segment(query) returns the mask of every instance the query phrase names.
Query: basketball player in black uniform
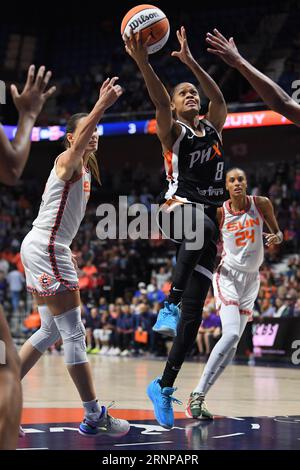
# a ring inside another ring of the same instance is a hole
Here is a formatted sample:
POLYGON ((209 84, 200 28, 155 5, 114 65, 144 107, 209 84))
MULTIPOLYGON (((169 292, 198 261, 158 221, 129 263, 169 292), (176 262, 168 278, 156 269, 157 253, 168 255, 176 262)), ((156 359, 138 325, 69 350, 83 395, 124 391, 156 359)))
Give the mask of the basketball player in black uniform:
POLYGON ((172 395, 174 391, 173 385, 189 348, 195 339, 201 322, 201 315, 204 302, 211 283, 217 249, 218 230, 216 220, 216 208, 221 206, 225 198, 225 173, 221 134, 227 113, 226 105, 222 93, 214 81, 200 66, 193 57, 188 46, 185 30, 182 26, 177 35, 181 50, 172 53, 172 56, 179 58, 193 73, 199 82, 203 91, 210 101, 208 112, 204 120, 199 118, 200 99, 197 87, 190 83, 181 83, 176 86, 170 96, 148 62, 147 41, 143 44, 139 32, 125 40, 126 51, 135 61, 143 76, 151 99, 156 108, 157 133, 162 145, 169 188, 163 195, 164 202, 160 209, 160 213, 176 208, 183 212, 189 206, 191 217, 183 219, 183 238, 174 238, 177 243, 177 260, 174 272, 170 294, 164 307, 159 314, 153 330, 175 336, 174 342, 162 377, 157 378, 149 384, 147 392, 154 405, 155 417, 164 428, 172 428, 174 423, 172 404, 176 400, 172 395), (193 233, 198 221, 201 225, 204 237, 203 246, 196 246, 197 232, 193 233), (179 321, 179 303, 181 312, 179 321))
MULTIPOLYGON (((15 85, 11 86, 12 97, 19 114, 18 128, 14 139, 11 143, 0 125, 0 182, 9 185, 15 185, 22 174, 29 155, 31 143, 31 132, 37 117, 46 101, 55 92, 55 87, 46 90, 52 72, 46 70, 44 66, 40 67, 35 77, 35 66, 31 65, 28 71, 27 80, 23 92, 19 94, 15 85)), ((22 394, 20 378, 20 361, 12 339, 9 330, 1 305, 0 306, 0 348, 2 353, 0 359, 0 449, 6 450, 15 449, 17 443, 21 413, 22 405, 22 394)))

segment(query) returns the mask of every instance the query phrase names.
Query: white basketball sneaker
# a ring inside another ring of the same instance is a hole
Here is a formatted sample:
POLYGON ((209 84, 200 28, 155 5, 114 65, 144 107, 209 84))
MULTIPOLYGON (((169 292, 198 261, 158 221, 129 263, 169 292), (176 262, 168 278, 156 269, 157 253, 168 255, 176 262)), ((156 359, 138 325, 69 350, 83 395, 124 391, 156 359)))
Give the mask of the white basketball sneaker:
POLYGON ((126 435, 130 429, 130 425, 128 421, 111 417, 108 413, 108 409, 113 405, 109 405, 106 409, 105 405, 101 407, 101 412, 100 416, 98 420, 92 420, 86 415, 79 427, 79 433, 86 436, 90 437, 104 434, 116 437, 120 437, 126 435))

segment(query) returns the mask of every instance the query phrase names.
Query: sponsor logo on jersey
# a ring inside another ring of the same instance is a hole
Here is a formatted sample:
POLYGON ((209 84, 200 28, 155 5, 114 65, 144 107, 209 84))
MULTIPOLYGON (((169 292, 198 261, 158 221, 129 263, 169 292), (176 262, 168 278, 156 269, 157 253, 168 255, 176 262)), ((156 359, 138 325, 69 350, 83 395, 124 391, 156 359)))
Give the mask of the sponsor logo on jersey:
POLYGON ((198 188, 197 187, 198 194, 202 196, 211 196, 209 197, 215 196, 219 196, 224 194, 224 188, 213 188, 211 185, 209 188, 205 190, 198 188))

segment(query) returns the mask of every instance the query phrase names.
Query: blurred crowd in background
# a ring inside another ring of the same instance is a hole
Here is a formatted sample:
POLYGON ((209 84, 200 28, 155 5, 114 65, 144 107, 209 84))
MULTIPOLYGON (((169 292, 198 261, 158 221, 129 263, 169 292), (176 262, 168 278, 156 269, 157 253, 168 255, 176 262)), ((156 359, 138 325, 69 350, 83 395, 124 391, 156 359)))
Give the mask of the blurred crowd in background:
MULTIPOLYGON (((80 25, 67 21, 55 29, 41 19, 39 26, 16 20, 14 26, 2 24, 0 31, 0 69, 1 77, 8 85, 12 82, 22 83, 28 67, 32 63, 39 65, 44 64, 54 72, 53 80, 57 87, 57 91, 39 117, 38 125, 64 124, 72 113, 89 111, 97 99, 99 91, 99 84, 108 76, 118 76, 125 91, 123 96, 108 113, 106 119, 131 119, 148 116, 153 117, 153 107, 140 74, 133 60, 126 54, 117 21, 121 23, 122 17, 127 11, 126 3, 122 7, 111 4, 100 15, 86 18, 83 11, 80 25)), ((240 6, 227 4, 218 7, 206 5, 205 8, 183 8, 173 5, 164 9, 172 25, 185 26, 191 50, 195 57, 205 69, 218 82, 231 109, 235 109, 240 105, 246 106, 261 100, 240 74, 227 66, 220 60, 206 51, 207 45, 205 41, 206 33, 216 27, 227 36, 233 36, 241 52, 261 70, 282 86, 288 94, 293 93, 292 83, 300 77, 300 36, 298 20, 300 7, 298 0, 289 0, 280 3, 262 0, 259 4, 246 0, 240 6)), ((178 42, 176 36, 176 27, 172 27, 168 42, 160 52, 152 55, 150 59, 155 69, 169 90, 178 82, 195 80, 190 71, 175 58, 170 55, 173 50, 178 50, 178 42)), ((11 106, 7 106, 1 110, 2 120, 9 124, 15 124, 16 114, 11 106)), ((206 102, 203 96, 202 109, 205 110, 206 102)))
MULTIPOLYGON (((168 294, 175 258, 174 244, 156 234, 153 239, 102 240, 97 237, 96 228, 99 219, 96 215, 96 208, 102 200, 101 189, 95 187, 85 218, 71 247, 78 263, 83 315, 88 333, 87 340, 89 351, 123 355, 149 352, 160 355, 166 354, 166 342, 153 333, 151 329, 157 314, 168 294)), ((261 270, 261 286, 255 306, 254 316, 267 317, 294 317, 300 316, 300 221, 300 159, 298 155, 292 165, 282 162, 265 169, 265 173, 248 174, 248 193, 254 195, 268 195, 273 202, 277 218, 284 235, 284 244, 266 248, 264 265, 261 270)), ((24 180, 16 188, 0 187, 1 210, 0 221, 0 302, 4 307, 13 332, 16 337, 26 337, 39 323, 39 317, 30 294, 26 293, 23 267, 20 258, 20 243, 29 230, 37 212, 42 189, 37 182, 24 180)), ((155 201, 157 193, 146 173, 126 165, 116 181, 112 176, 106 175, 112 185, 105 185, 105 198, 117 204, 117 195, 122 194, 124 181, 135 190, 128 197, 128 204, 139 202, 145 204, 151 217, 151 203, 155 201)), ((213 296, 211 291, 206 302, 204 320, 207 330, 199 332, 197 353, 206 354, 209 347, 209 338, 220 335, 220 324, 216 314, 213 296)), ((219 242, 219 257, 223 247, 219 242)))
MULTIPOLYGON (((128 195, 128 205, 136 202, 144 203, 151 217, 151 204, 155 201, 164 179, 163 168, 158 178, 144 169, 142 162, 135 167, 129 162, 118 172, 101 171, 103 186, 99 189, 94 187, 86 215, 71 248, 77 259, 82 301, 82 314, 87 330, 87 346, 90 353, 115 355, 166 354, 168 341, 151 332, 156 316, 168 293, 175 259, 175 250, 170 242, 159 237, 158 233, 150 240, 100 240, 96 234, 97 223, 96 208, 100 202, 108 201, 117 205, 119 195, 128 195)), ((115 16, 102 12, 101 18, 82 22, 78 28, 70 22, 55 30, 41 21, 39 26, 17 20, 14 27, 2 24, 0 31, 0 78, 7 83, 23 83, 28 66, 32 63, 46 65, 54 71, 53 83, 57 85, 57 91, 39 117, 38 125, 64 124, 70 115, 76 112, 89 111, 97 99, 100 83, 108 76, 118 75, 126 92, 104 119, 118 120, 153 117, 153 107, 135 63, 126 55, 115 16)), ((261 70, 282 86, 289 95, 293 92, 292 83, 300 77, 300 59, 299 2, 291 0, 278 4, 264 0, 254 7, 249 0, 242 3, 243 15, 239 15, 239 7, 224 4, 224 8, 198 8, 185 12, 173 5, 171 11, 165 11, 172 24, 186 26, 190 47, 196 58, 220 85, 230 110, 258 109, 263 105, 246 80, 242 76, 206 51, 205 35, 216 26, 227 36, 234 36, 241 52, 261 70)), ((265 262, 261 270, 261 286, 253 314, 258 317, 300 317, 300 156, 296 155, 293 161, 286 161, 284 154, 282 162, 266 164, 257 170, 247 170, 249 194, 268 196, 273 202, 279 225, 284 234, 284 243, 266 249, 265 262)), ((37 213, 43 188, 37 179, 23 179, 15 188, 0 187, 0 302, 4 308, 15 338, 25 338, 39 327, 39 316, 30 294, 26 293, 23 267, 20 258, 20 245, 37 213)), ((174 30, 162 51, 152 56, 151 62, 169 90, 179 81, 194 81, 186 67, 170 56, 171 51, 179 48, 174 30)), ((207 355, 221 333, 219 318, 216 314, 212 291, 206 301, 203 322, 199 331, 195 353, 207 355)), ((0 120, 6 124, 16 124, 17 115, 8 93, 6 106, 1 107, 0 120)), ((206 101, 203 97, 202 108, 205 112, 206 101)))

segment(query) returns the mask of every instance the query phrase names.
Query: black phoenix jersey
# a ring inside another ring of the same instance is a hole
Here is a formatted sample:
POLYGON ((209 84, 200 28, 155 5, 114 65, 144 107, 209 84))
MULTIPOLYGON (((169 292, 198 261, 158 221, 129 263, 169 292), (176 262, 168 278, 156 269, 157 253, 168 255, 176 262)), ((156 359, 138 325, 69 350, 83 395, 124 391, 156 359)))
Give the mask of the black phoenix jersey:
POLYGON ((194 131, 188 126, 177 120, 181 127, 181 133, 174 144, 172 149, 164 153, 166 175, 169 183, 168 190, 161 195, 161 199, 167 200, 175 196, 182 198, 184 202, 196 202, 212 206, 222 206, 223 201, 226 199, 225 192, 225 164, 223 154, 222 144, 220 135, 216 130, 211 123, 202 118, 200 125, 203 135, 202 137, 196 135, 194 131))

